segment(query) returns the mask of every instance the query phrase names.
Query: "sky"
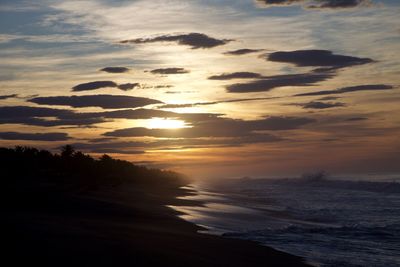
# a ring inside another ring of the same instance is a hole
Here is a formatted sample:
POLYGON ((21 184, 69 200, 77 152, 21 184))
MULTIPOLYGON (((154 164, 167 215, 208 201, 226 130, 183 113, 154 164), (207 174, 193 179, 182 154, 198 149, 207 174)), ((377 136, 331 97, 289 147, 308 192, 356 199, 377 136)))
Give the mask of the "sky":
POLYGON ((61 145, 72 144, 76 149, 98 156, 105 153, 140 164, 180 171, 194 177, 215 178, 248 176, 259 177, 300 174, 307 171, 324 170, 333 174, 400 173, 400 159, 400 2, 396 0, 267 0, 174 1, 115 0, 47 1, 0 0, 0 146, 28 145, 56 151, 61 145))

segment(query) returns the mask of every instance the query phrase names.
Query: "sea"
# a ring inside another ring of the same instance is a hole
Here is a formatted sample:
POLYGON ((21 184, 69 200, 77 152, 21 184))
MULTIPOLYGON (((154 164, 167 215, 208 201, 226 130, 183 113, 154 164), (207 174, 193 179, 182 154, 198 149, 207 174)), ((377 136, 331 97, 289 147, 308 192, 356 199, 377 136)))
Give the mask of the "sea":
POLYGON ((172 207, 182 213, 181 217, 204 228, 203 233, 255 241, 278 250, 302 257, 313 266, 328 267, 338 266, 351 267, 359 266, 378 267, 400 267, 400 176, 374 177, 355 178, 342 177, 320 178, 275 178, 255 179, 251 178, 231 179, 222 179, 217 182, 200 183, 187 186, 196 193, 182 198, 200 201, 201 205, 172 207))

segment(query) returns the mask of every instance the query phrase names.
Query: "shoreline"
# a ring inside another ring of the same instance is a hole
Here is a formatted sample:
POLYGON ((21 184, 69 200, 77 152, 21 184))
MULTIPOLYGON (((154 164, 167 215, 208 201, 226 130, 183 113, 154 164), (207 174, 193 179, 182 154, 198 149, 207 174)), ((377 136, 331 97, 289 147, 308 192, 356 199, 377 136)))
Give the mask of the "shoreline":
POLYGON ((16 264, 37 263, 43 265, 72 266, 212 266, 309 266, 300 258, 253 242, 199 233, 202 228, 178 217, 179 213, 165 205, 201 205, 200 201, 182 200, 177 197, 193 194, 191 190, 167 186, 151 192, 145 187, 124 185, 117 187, 104 187, 98 190, 70 196, 44 196, 45 204, 37 208, 20 209, 6 212, 6 226, 9 230, 5 238, 12 250, 6 255, 25 255, 13 257, 16 264))
POLYGON ((220 227, 216 226, 214 221, 214 226, 208 225, 207 224, 208 218, 206 217, 211 216, 211 220, 217 219, 211 215, 214 213, 227 212, 227 214, 234 213, 246 213, 255 215, 260 213, 255 209, 235 206, 230 204, 224 203, 229 196, 223 193, 218 193, 214 191, 209 191, 209 188, 193 183, 183 187, 183 188, 187 188, 190 194, 179 196, 178 199, 195 203, 192 205, 170 205, 168 206, 179 213, 179 218, 180 218, 201 228, 201 229, 197 231, 199 234, 203 234, 236 240, 245 240, 253 242, 258 245, 273 249, 279 252, 288 254, 292 256, 299 257, 302 261, 310 266, 319 266, 319 263, 310 260, 300 255, 293 254, 290 252, 253 240, 239 238, 231 234, 240 233, 240 231, 230 230, 230 228, 220 227))

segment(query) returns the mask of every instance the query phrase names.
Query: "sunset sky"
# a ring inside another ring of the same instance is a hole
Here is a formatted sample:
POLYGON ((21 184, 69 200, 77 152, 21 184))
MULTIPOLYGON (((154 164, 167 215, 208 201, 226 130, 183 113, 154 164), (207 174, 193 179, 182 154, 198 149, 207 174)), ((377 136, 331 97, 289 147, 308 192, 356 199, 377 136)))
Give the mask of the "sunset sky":
POLYGON ((195 177, 224 177, 288 175, 323 169, 333 174, 395 173, 400 171, 400 0, 281 0, 161 1, 129 0, 36 1, 0 0, 0 146, 27 145, 54 150, 65 144, 72 144, 75 148, 94 155, 108 154, 142 164, 181 171, 195 177))

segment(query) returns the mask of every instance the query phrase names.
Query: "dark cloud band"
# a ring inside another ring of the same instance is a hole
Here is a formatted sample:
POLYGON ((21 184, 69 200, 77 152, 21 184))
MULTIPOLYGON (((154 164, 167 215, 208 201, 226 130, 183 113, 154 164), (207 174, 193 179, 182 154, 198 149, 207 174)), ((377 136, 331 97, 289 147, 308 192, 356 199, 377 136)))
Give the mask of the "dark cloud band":
POLYGON ((335 75, 331 73, 307 73, 305 74, 279 75, 266 77, 263 79, 258 80, 247 83, 239 83, 228 85, 226 88, 228 92, 235 93, 260 92, 265 91, 269 91, 275 88, 289 86, 310 86, 322 81, 332 78, 335 75))
POLYGON ((107 72, 110 73, 124 73, 129 71, 129 68, 123 67, 106 67, 100 70, 101 71, 107 72))
POLYGON ((325 9, 339 9, 354 8, 360 6, 370 6, 371 2, 368 0, 319 0, 316 4, 312 4, 308 6, 308 8, 325 9))
POLYGON ((97 81, 93 82, 85 83, 77 85, 72 88, 72 91, 78 92, 79 91, 83 91, 94 90, 102 88, 112 87, 116 87, 118 86, 115 82, 111 81, 97 81))
POLYGON ((298 50, 294 51, 284 51, 274 52, 266 55, 266 57, 269 61, 285 63, 290 63, 300 67, 321 67, 335 69, 358 65, 368 64, 373 62, 373 60, 369 58, 361 58, 352 56, 338 55, 332 53, 334 52, 327 50, 298 50))
POLYGON ((64 141, 70 139, 70 137, 65 133, 30 133, 10 132, 0 132, 0 139, 9 140, 20 140, 41 141, 64 141))
POLYGON ((146 43, 165 42, 175 42, 181 45, 189 46, 193 49, 206 48, 212 48, 218 46, 224 45, 233 40, 223 39, 217 39, 206 35, 201 33, 189 33, 187 34, 180 34, 162 35, 154 37, 146 38, 141 38, 121 41, 120 43, 127 43, 142 44, 146 43))
POLYGON ((94 95, 78 96, 72 95, 74 96, 64 96, 42 97, 38 97, 27 100, 30 102, 42 105, 54 105, 69 106, 77 108, 86 107, 99 107, 107 109, 132 108, 141 107, 153 104, 161 104, 162 102, 158 100, 148 98, 127 96, 119 95, 94 95))
POLYGON ((71 125, 74 126, 89 126, 94 124, 106 122, 110 119, 149 119, 154 117, 165 118, 178 118, 185 117, 185 115, 168 111, 147 109, 129 109, 101 112, 92 112, 80 113, 70 110, 34 107, 14 106, 7 107, 0 107, 0 124, 20 124, 46 127, 71 125), (48 121, 49 117, 55 118, 48 121))
POLYGON ((371 6, 371 0, 256 0, 258 4, 259 4, 263 7, 278 6, 289 6, 297 4, 300 4, 307 8, 312 9, 343 9, 354 8, 360 6, 371 6))
POLYGON ((293 105, 295 105, 300 106, 306 109, 326 109, 338 107, 342 107, 347 106, 343 103, 341 102, 326 102, 314 101, 310 101, 312 102, 304 103, 297 103, 293 105))

